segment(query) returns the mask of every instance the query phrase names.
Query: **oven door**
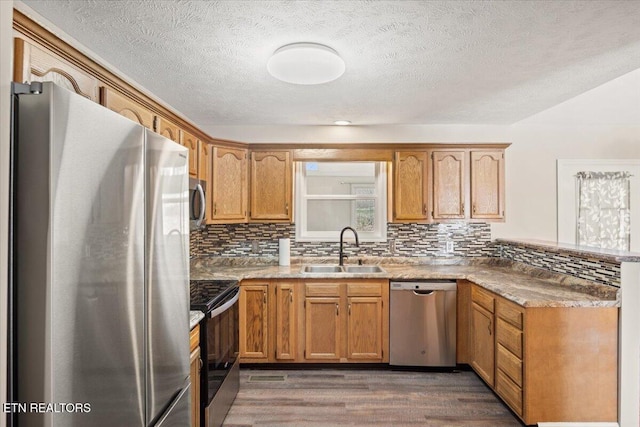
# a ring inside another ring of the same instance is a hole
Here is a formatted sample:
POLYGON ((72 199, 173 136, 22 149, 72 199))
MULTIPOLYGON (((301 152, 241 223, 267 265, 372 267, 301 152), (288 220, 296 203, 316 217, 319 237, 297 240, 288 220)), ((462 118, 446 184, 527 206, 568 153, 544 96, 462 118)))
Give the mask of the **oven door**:
POLYGON ((206 182, 201 180, 190 178, 189 181, 189 205, 190 229, 193 230, 203 227, 205 223, 206 201, 206 182))
POLYGON ((239 344, 239 287, 237 287, 222 301, 210 311, 206 319, 206 356, 203 368, 203 380, 207 383, 201 388, 203 402, 205 407, 203 413, 207 415, 209 419, 205 421, 205 426, 218 425, 217 423, 212 423, 213 419, 223 420, 239 388, 238 364, 239 344))

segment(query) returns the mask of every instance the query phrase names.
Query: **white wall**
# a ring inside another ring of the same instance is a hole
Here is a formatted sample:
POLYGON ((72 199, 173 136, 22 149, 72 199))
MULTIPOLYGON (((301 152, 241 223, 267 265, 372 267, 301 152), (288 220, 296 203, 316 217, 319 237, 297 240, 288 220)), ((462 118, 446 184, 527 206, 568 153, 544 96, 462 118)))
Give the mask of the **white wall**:
POLYGON ((513 145, 507 150, 506 173, 507 190, 506 201, 507 221, 503 224, 495 224, 492 228, 492 237, 534 238, 555 241, 557 233, 556 159, 640 159, 640 69, 625 75, 551 108, 512 125, 511 134, 513 145))
MULTIPOLYGON (((7 303, 8 285, 7 281, 8 267, 7 263, 8 221, 9 142, 10 132, 10 84, 12 77, 12 60, 13 56, 12 29, 12 1, 0 1, 0 55, 1 59, 0 64, 0 403, 6 402, 7 398, 6 392, 7 386, 6 380, 7 364, 7 303)), ((0 414, 0 427, 4 427, 6 423, 4 414, 0 414)))

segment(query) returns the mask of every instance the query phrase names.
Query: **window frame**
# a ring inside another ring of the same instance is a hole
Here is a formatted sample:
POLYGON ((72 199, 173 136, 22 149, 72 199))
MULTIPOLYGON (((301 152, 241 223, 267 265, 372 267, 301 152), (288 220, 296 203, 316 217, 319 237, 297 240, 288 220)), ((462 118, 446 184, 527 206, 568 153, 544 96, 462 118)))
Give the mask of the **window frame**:
MULTIPOLYGON (((375 195, 340 194, 321 194, 307 195, 306 190, 306 172, 305 164, 310 162, 295 162, 295 210, 296 241, 303 242, 339 242, 339 231, 308 231, 307 226, 307 201, 312 200, 375 200, 374 232, 358 231, 359 241, 364 242, 387 242, 387 163, 380 161, 366 161, 375 164, 375 195)), ((354 161, 331 161, 331 163, 354 163, 354 161)))

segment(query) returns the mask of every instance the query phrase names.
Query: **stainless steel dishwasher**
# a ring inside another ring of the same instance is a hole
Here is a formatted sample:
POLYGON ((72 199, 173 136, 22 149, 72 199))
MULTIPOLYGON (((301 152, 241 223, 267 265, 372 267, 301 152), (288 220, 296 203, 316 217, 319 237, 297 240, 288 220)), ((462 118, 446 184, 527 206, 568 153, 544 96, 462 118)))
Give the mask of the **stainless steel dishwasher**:
POLYGON ((455 280, 429 280, 431 281, 390 282, 390 365, 409 366, 445 367, 452 367, 456 365, 456 300, 457 288, 455 280))

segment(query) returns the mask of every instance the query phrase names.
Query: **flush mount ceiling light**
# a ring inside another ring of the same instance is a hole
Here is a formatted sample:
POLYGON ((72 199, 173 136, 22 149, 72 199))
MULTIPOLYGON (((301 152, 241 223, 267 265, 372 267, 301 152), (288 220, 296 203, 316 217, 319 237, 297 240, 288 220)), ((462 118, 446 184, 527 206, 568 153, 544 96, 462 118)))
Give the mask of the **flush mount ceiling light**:
POLYGON ((267 63, 267 69, 272 76, 282 81, 294 84, 307 85, 312 85, 330 82, 340 77, 345 72, 345 63, 335 50, 327 46, 315 43, 293 43, 277 49, 267 63))
POLYGON ((337 120, 333 122, 335 123, 333 124, 341 126, 346 126, 351 124, 351 122, 347 120, 337 120))

